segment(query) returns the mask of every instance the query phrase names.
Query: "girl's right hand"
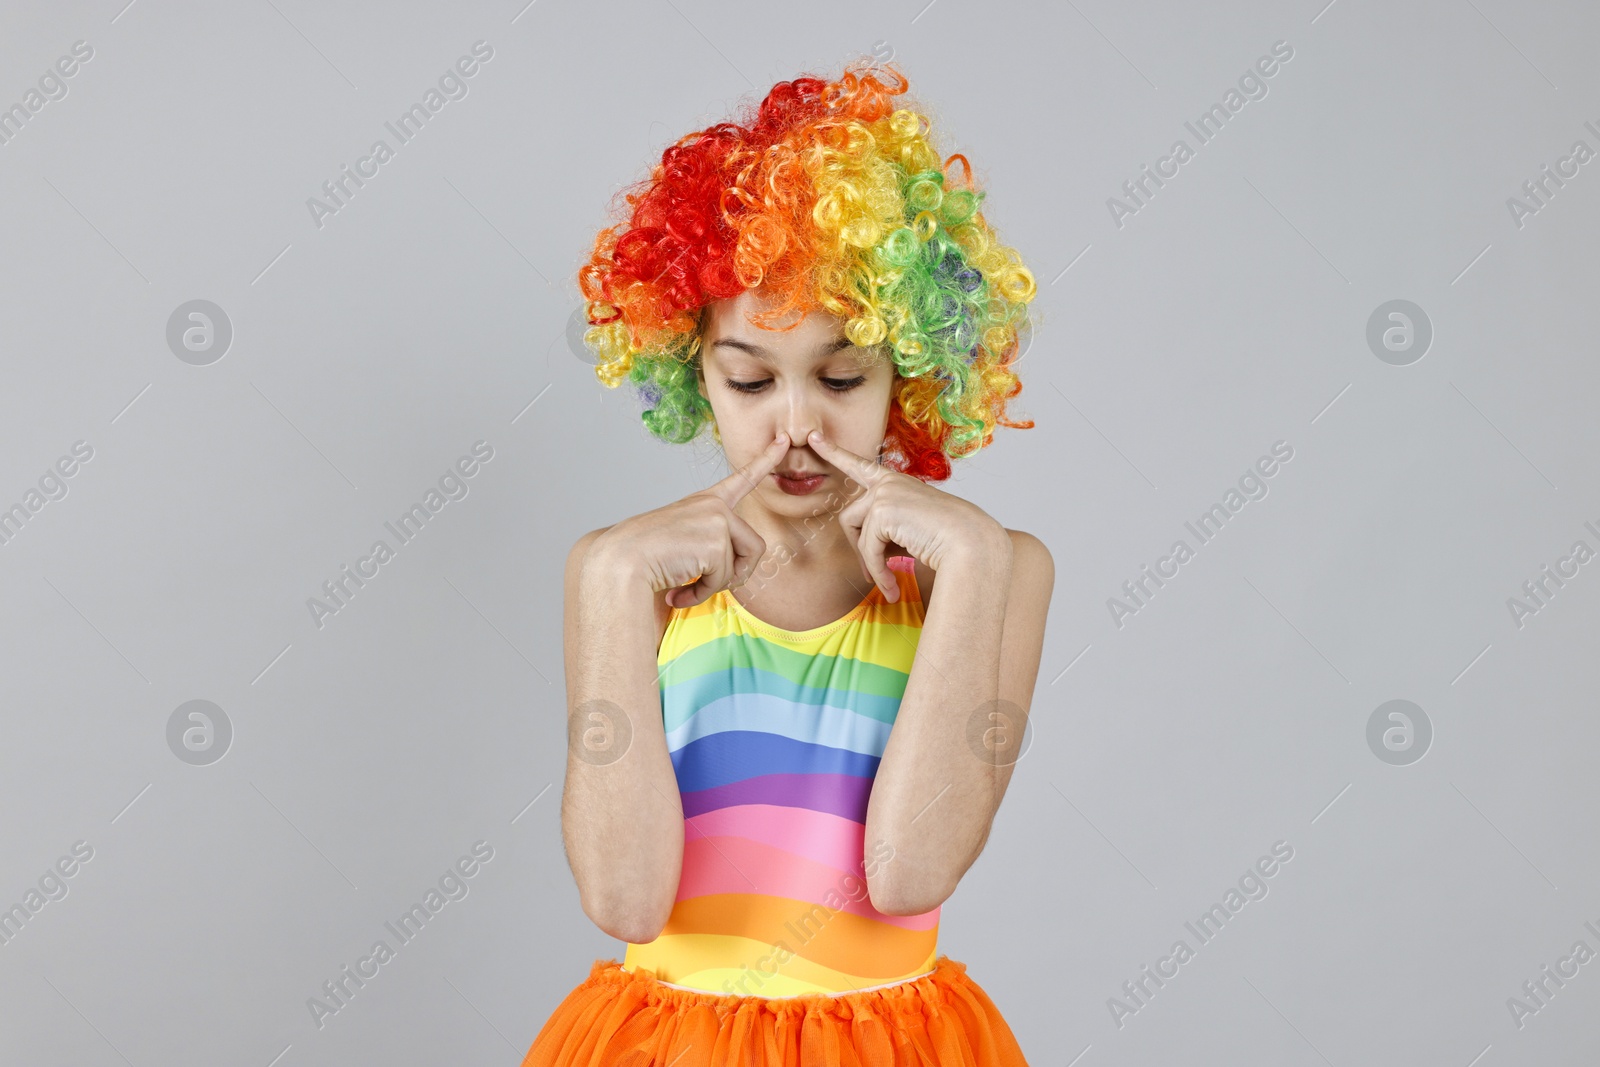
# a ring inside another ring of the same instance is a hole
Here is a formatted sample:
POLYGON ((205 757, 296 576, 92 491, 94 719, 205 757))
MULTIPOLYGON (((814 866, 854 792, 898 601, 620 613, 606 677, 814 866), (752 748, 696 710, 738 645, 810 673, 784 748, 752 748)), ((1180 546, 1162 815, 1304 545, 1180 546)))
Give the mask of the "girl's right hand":
POLYGON ((694 606, 721 590, 747 581, 766 551, 766 543, 749 524, 734 512, 734 506, 773 471, 790 447, 786 433, 780 432, 769 446, 745 466, 711 486, 665 506, 618 522, 598 537, 590 547, 643 572, 653 593, 666 592, 666 604, 677 609, 694 606))

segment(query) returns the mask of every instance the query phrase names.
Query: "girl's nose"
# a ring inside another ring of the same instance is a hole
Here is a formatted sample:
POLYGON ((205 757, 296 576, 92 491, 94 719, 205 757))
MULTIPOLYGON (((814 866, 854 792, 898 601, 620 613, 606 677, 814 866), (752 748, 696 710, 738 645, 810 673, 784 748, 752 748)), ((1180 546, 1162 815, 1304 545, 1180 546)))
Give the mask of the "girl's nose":
POLYGON ((809 435, 812 430, 820 428, 808 420, 791 420, 783 427, 789 438, 791 448, 805 448, 809 443, 809 435))
POLYGON ((825 430, 821 425, 815 406, 805 400, 792 400, 787 407, 786 417, 782 422, 781 427, 787 434, 792 447, 805 447, 812 429, 825 430))

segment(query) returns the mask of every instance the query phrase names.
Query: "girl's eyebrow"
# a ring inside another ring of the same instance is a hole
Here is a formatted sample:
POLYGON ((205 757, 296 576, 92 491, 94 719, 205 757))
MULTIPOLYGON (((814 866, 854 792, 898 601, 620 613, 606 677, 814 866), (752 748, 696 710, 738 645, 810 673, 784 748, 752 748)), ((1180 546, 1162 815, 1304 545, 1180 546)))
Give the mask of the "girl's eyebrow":
MULTIPOLYGON (((758 359, 770 362, 770 353, 766 348, 750 342, 729 338, 721 338, 713 342, 712 347, 730 347, 744 352, 758 359)), ((848 347, 852 347, 852 342, 845 336, 825 344, 818 349, 814 358, 821 358, 848 347)))

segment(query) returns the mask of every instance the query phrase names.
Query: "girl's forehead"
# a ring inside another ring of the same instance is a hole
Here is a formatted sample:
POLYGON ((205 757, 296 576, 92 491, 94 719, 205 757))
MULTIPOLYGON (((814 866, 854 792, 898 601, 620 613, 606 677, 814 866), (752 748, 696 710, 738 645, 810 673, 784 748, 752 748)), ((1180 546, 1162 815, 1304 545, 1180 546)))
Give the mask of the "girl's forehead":
POLYGON ((817 339, 795 339, 773 343, 764 338, 756 338, 746 334, 715 336, 706 334, 697 352, 702 360, 708 357, 714 361, 739 360, 770 369, 797 369, 804 371, 814 367, 837 366, 840 359, 866 369, 885 361, 887 347, 881 344, 865 347, 850 345, 842 333, 817 339), (747 342, 759 349, 753 352, 729 341, 747 342))
POLYGON ((814 360, 850 347, 841 324, 836 321, 802 325, 788 331, 770 330, 744 324, 722 323, 720 328, 711 325, 701 333, 701 348, 731 357, 740 353, 765 362, 795 359, 814 360))
POLYGON ((848 344, 844 320, 818 308, 795 320, 792 328, 786 329, 750 322, 748 317, 766 306, 748 291, 740 297, 713 302, 703 307, 700 322, 701 331, 697 352, 702 357, 729 360, 741 358, 776 367, 820 365, 838 355, 864 367, 869 367, 881 361, 881 345, 862 348, 848 344))

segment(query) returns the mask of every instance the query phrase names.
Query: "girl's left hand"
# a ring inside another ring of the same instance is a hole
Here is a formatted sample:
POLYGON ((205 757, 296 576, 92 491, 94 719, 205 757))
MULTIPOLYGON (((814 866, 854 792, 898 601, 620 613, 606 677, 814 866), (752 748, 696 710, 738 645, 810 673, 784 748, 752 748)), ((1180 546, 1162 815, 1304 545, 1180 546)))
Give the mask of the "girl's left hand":
POLYGON ((839 512, 840 525, 859 555, 865 577, 878 585, 888 603, 899 598, 899 585, 885 558, 908 554, 937 571, 952 558, 969 552, 983 556, 1010 550, 1010 537, 999 523, 974 504, 835 445, 814 429, 805 443, 864 490, 839 512))

